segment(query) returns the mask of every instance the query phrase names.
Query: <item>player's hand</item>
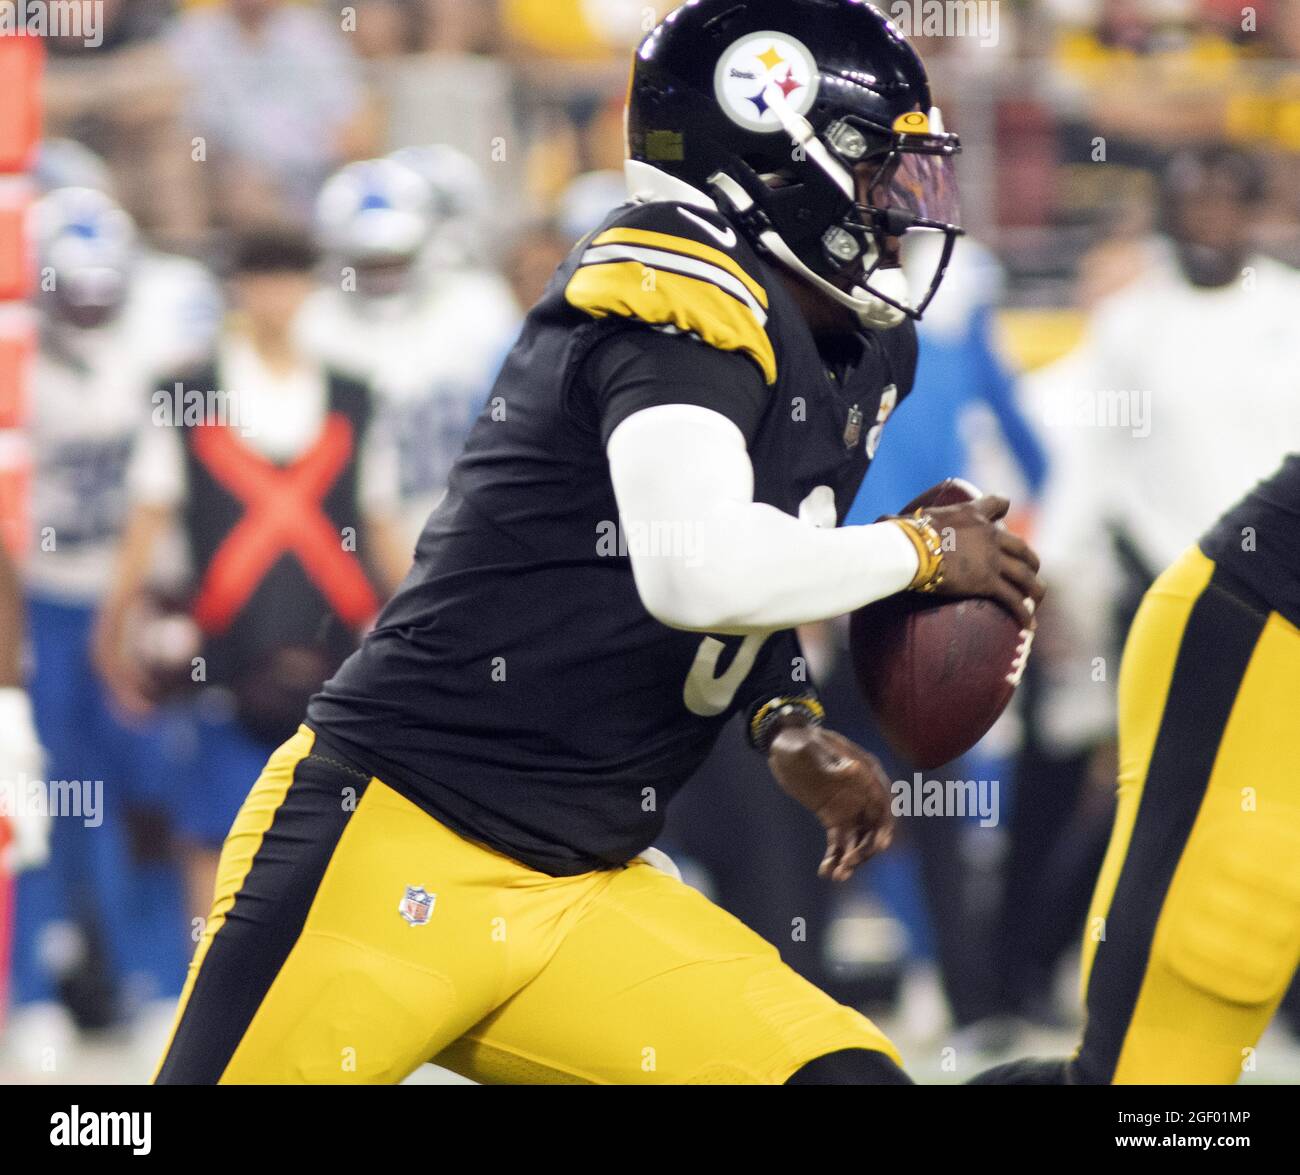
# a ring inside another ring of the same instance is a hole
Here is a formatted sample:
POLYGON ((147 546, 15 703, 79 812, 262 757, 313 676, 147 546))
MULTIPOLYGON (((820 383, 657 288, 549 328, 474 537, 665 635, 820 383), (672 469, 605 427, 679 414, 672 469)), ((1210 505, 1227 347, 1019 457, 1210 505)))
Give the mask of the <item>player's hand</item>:
POLYGON ((146 677, 127 653, 125 648, 126 606, 109 602, 97 617, 91 643, 92 660, 114 703, 124 717, 139 719, 150 715, 155 707, 148 691, 146 677))
POLYGON ((864 861, 888 847, 892 840, 894 820, 891 808, 889 781, 878 759, 837 732, 794 721, 783 726, 772 741, 768 756, 770 770, 784 791, 816 815, 826 831, 827 849, 818 871, 820 877, 845 882, 864 861))
POLYGON ((943 541, 943 579, 935 594, 956 597, 982 596, 998 600, 1026 628, 1031 626, 1034 613, 1046 590, 1038 575, 1039 559, 1026 542, 999 523, 1011 505, 1005 497, 985 496, 974 501, 951 506, 930 508, 927 512, 943 541))

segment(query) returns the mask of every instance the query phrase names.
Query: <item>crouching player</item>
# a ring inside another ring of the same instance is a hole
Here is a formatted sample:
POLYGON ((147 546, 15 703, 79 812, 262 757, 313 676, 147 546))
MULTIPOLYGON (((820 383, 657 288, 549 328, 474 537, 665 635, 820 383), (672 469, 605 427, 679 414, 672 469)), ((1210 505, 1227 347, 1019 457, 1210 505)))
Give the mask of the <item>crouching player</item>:
POLYGON ((1033 553, 996 523, 1008 504, 992 498, 910 519, 839 528, 892 408, 913 382, 916 316, 929 293, 911 299, 898 267, 899 237, 916 230, 956 237, 949 166, 958 142, 942 130, 921 62, 875 8, 850 0, 701 0, 680 9, 644 41, 636 60, 629 117, 632 195, 561 266, 527 321, 420 540, 414 568, 361 647, 310 705, 306 724, 273 755, 224 846, 215 901, 158 1077, 159 1082, 396 1082, 431 1058, 479 1081, 605 1083, 905 1082, 893 1045, 867 1020, 798 977, 765 941, 652 862, 666 803, 700 763, 728 717, 743 712, 780 785, 818 815, 828 834, 823 873, 842 880, 890 838, 888 783, 874 758, 821 726, 821 704, 791 680, 800 655, 791 629, 907 588, 997 597, 1026 625, 1041 591, 1033 553))

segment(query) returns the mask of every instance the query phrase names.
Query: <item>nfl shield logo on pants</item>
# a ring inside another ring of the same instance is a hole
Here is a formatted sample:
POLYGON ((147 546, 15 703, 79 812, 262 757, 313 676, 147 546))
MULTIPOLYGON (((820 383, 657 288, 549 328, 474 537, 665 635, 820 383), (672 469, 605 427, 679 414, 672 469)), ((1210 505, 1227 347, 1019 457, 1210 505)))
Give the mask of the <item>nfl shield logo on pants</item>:
POLYGON ((398 907, 400 915, 412 926, 424 925, 428 922, 437 896, 429 893, 421 886, 407 886, 398 907))

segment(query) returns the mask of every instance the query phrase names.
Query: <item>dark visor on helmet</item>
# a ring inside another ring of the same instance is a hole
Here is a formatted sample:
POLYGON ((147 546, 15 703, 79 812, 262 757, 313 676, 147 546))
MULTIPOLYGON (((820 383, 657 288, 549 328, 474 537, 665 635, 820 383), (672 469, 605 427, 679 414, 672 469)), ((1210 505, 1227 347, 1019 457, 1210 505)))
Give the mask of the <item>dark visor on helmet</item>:
POLYGON ((957 181, 952 156, 914 154, 906 151, 893 151, 887 158, 871 182, 868 201, 870 207, 886 212, 895 211, 907 213, 921 220, 957 225, 960 219, 957 181))
POLYGON ((930 117, 918 111, 901 116, 890 130, 850 116, 833 123, 822 135, 828 147, 856 178, 857 198, 844 220, 823 239, 829 259, 848 272, 866 258, 867 250, 849 245, 850 236, 870 236, 875 243, 874 258, 863 271, 863 286, 877 297, 913 317, 919 317, 937 292, 957 237, 962 234, 954 156, 961 151, 958 136, 931 129, 930 117), (919 300, 905 303, 893 297, 870 280, 877 271, 899 267, 902 239, 913 230, 927 236, 942 235, 943 246, 932 254, 935 266, 919 300))

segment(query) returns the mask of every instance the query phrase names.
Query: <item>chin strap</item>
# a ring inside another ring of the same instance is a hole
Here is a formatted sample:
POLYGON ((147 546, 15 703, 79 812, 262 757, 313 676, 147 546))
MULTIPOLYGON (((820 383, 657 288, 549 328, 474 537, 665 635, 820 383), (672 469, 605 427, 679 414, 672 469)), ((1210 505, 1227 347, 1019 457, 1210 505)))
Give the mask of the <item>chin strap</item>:
MULTIPOLYGON (((852 311, 865 328, 887 329, 900 325, 907 316, 904 311, 878 298, 867 288, 857 286, 850 292, 843 291, 816 273, 800 260, 776 231, 769 227, 759 232, 758 241, 784 265, 834 301, 852 311)), ((755 201, 734 178, 722 171, 709 177, 709 184, 722 195, 738 215, 746 216, 755 210, 755 201)), ((889 283, 898 289, 880 291, 900 302, 906 301, 907 291, 906 279, 901 270, 882 270, 874 274, 876 278, 895 279, 889 283)))

